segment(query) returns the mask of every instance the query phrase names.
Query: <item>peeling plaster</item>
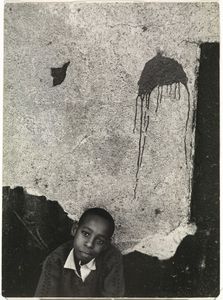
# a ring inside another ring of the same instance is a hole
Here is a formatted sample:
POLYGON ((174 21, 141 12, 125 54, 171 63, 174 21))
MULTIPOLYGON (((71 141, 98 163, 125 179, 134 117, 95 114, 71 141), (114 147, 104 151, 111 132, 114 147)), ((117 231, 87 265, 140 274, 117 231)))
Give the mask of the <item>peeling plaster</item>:
POLYGON ((183 223, 185 224, 180 224, 177 228, 166 234, 167 233, 162 233, 153 235, 149 235, 144 238, 137 243, 136 245, 129 249, 123 251, 123 255, 133 251, 138 251, 145 254, 158 257, 161 260, 165 260, 171 258, 175 253, 182 240, 188 235, 194 235, 196 232, 196 228, 197 228, 195 224, 189 224, 183 223))

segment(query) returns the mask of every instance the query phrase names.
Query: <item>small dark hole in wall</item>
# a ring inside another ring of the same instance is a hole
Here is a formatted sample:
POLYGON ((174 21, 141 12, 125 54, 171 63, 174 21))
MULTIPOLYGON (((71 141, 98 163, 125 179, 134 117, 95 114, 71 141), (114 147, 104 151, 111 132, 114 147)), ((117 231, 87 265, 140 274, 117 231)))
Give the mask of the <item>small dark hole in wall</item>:
POLYGON ((158 208, 156 209, 155 210, 155 214, 156 216, 160 214, 161 214, 161 210, 158 208))

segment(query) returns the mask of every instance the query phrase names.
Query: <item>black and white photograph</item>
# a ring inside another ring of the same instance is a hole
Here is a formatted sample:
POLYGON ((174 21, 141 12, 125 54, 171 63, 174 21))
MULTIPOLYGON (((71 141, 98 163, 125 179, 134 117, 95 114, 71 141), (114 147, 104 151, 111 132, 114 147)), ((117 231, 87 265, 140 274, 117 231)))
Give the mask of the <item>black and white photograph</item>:
POLYGON ((219 3, 215 1, 168 2, 150 1, 17 1, 4 2, 3 109, 2 271, 2 296, 6 298, 138 298, 206 298, 217 299, 220 294, 220 279, 219 120, 219 3))

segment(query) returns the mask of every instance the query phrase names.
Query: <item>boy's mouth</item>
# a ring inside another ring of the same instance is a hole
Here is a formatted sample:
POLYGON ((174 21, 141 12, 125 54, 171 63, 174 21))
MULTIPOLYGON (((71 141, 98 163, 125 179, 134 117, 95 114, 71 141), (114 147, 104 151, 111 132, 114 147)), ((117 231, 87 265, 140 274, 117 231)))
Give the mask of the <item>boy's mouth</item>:
POLYGON ((92 257, 92 254, 86 252, 80 251, 81 255, 85 257, 90 258, 92 257))

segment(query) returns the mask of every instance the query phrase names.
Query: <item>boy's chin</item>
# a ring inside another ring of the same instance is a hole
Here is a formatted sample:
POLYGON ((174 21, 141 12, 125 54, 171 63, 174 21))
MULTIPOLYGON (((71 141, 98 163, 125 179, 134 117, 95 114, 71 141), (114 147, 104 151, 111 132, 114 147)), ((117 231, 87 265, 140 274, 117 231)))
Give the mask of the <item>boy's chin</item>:
POLYGON ((76 258, 80 261, 81 261, 82 264, 86 264, 92 260, 94 257, 95 259, 95 257, 89 254, 83 252, 79 252, 78 254, 77 252, 76 258))
POLYGON ((87 260, 83 259, 80 260, 81 264, 82 265, 87 264, 94 258, 92 258, 87 260))

